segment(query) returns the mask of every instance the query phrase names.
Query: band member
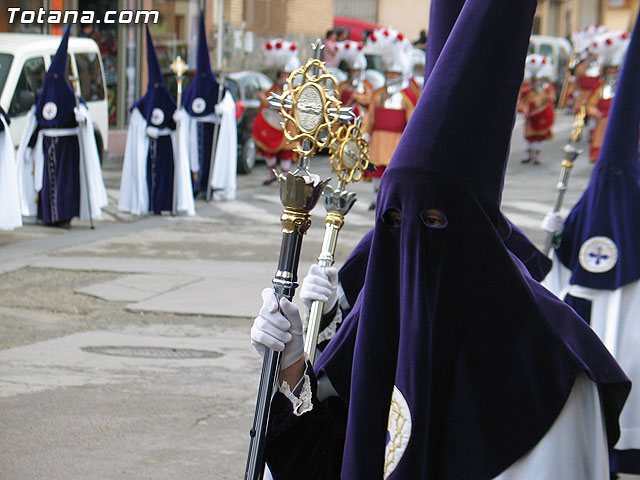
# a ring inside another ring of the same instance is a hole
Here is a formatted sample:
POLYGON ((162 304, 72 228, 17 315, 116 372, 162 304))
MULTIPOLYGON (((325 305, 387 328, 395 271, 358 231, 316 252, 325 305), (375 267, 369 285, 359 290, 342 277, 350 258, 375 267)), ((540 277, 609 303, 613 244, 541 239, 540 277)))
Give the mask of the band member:
POLYGON ((356 116, 364 116, 366 110, 370 104, 374 89, 370 82, 363 76, 367 67, 367 62, 363 51, 363 47, 362 43, 349 40, 338 44, 338 58, 341 63, 343 60, 348 67, 348 79, 339 84, 339 98, 344 107, 353 107, 356 116))
POLYGON ((602 144, 611 106, 616 88, 620 66, 623 60, 629 41, 628 32, 609 32, 597 38, 593 44, 593 50, 598 56, 599 62, 602 67, 602 81, 591 93, 586 102, 586 111, 589 117, 596 121, 590 140, 589 158, 591 162, 596 163, 602 144))
POLYGON ((148 27, 146 27, 146 39, 148 74, 147 92, 131 108, 130 122, 124 157, 118 209, 138 215, 157 214, 169 212, 191 215, 195 215, 195 210, 190 170, 185 147, 181 153, 178 149, 176 126, 173 116, 176 110, 176 104, 169 92, 164 81, 148 27))
POLYGON ((22 214, 29 217, 36 217, 45 224, 69 228, 72 218, 89 219, 89 204, 93 220, 101 217, 101 208, 107 205, 108 201, 102 175, 92 122, 84 101, 80 99, 77 108, 75 92, 66 78, 67 50, 70 29, 66 29, 63 38, 47 72, 43 86, 35 105, 30 111, 18 152, 19 173, 20 177, 22 214))
POLYGON ((266 453, 274 480, 304 477, 331 479, 450 479, 499 480, 548 478, 605 479, 608 472, 607 446, 615 444, 619 434, 617 419, 630 388, 628 379, 586 323, 533 279, 503 245, 510 228, 499 209, 516 103, 536 5, 535 0, 515 3, 510 0, 467 0, 424 89, 413 117, 382 180, 364 285, 344 324, 314 365, 306 363, 302 354, 302 326, 296 305, 283 299, 279 306, 271 289, 263 290, 263 306, 252 328, 252 342, 261 353, 267 347, 283 351, 280 390, 273 399, 266 453), (466 141, 460 142, 460 129, 469 125, 466 141))
POLYGON ((4 111, 0 106, 0 218, 0 230, 11 230, 22 225, 22 223, 18 177, 14 146, 9 128, 10 120, 4 111))
POLYGON ((524 114, 526 120, 525 129, 525 138, 528 143, 527 156, 521 163, 527 163, 531 162, 535 165, 540 164, 541 142, 549 140, 553 137, 552 130, 554 119, 554 109, 556 98, 555 89, 549 79, 551 72, 551 66, 547 57, 535 54, 527 56, 525 70, 527 78, 520 91, 518 110, 524 114))
MULTIPOLYGON (((638 347, 638 312, 640 308, 640 259, 637 246, 640 235, 640 171, 638 163, 638 147, 640 122, 640 23, 636 23, 617 88, 601 150, 589 183, 581 198, 563 223, 558 214, 549 214, 545 219, 544 229, 561 232, 555 244, 554 266, 546 281, 551 291, 567 302, 588 322, 636 385, 640 382, 640 351, 638 347)), ((640 474, 640 390, 633 388, 620 417, 621 435, 611 454, 611 472, 640 474)))
MULTIPOLYGON (((409 70, 408 43, 403 35, 390 28, 383 28, 375 31, 369 38, 371 50, 380 53, 385 73, 385 85, 374 92, 368 109, 363 122, 362 131, 370 137, 369 148, 370 163, 376 167, 375 171, 365 173, 365 177, 373 181, 374 191, 377 191, 380 179, 394 152, 417 103, 417 97, 410 86, 405 74, 409 70)), ((375 202, 371 204, 370 209, 375 208, 375 202)))
POLYGON ((597 57, 592 51, 592 44, 595 37, 604 34, 607 30, 606 26, 594 25, 590 25, 584 29, 573 33, 572 40, 574 47, 574 58, 570 65, 570 69, 572 73, 573 80, 571 88, 573 101, 573 112, 577 114, 581 107, 585 106, 587 99, 594 89, 600 85, 600 65, 597 57))
POLYGON ((276 66, 278 78, 266 94, 260 92, 261 106, 253 125, 252 134, 258 148, 258 154, 264 157, 268 172, 267 178, 262 184, 268 185, 276 181, 275 168, 279 165, 281 173, 290 171, 294 156, 295 143, 287 143, 282 125, 283 117, 277 112, 269 108, 267 100, 270 93, 282 94, 289 74, 299 67, 300 63, 297 54, 297 46, 294 42, 278 39, 266 42, 264 54, 270 66, 276 66))
POLYGON ((178 135, 180 148, 184 146, 188 155, 190 167, 194 177, 193 189, 195 195, 207 196, 207 192, 215 190, 218 197, 225 199, 234 199, 236 191, 237 149, 237 127, 235 115, 236 111, 235 104, 230 92, 220 85, 211 68, 204 21, 204 13, 201 11, 199 33, 197 67, 194 79, 184 92, 181 112, 177 113, 179 121, 178 135), (213 165, 213 172, 209 170, 213 165))

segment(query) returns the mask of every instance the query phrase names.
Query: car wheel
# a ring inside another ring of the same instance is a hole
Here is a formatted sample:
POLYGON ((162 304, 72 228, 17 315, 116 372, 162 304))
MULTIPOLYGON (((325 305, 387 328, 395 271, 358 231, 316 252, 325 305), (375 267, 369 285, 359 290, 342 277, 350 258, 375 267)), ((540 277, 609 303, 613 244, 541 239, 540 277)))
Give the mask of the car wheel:
POLYGON ((257 148, 253 138, 250 137, 244 141, 241 151, 238 157, 238 172, 242 174, 249 174, 255 165, 257 148))

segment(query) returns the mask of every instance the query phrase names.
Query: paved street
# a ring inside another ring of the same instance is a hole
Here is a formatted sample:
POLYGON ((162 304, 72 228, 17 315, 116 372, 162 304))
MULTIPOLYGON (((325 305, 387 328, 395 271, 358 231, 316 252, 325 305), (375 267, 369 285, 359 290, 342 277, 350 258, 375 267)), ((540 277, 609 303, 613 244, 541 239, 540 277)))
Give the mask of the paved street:
MULTIPOLYGON (((225 202, 196 202, 197 217, 158 216, 139 218, 116 212, 121 163, 112 158, 104 168, 110 204, 92 232, 84 222, 75 222, 69 230, 30 225, 12 232, 0 232, 0 479, 242 479, 261 363, 249 343, 250 324, 260 305, 260 290, 270 284, 279 250, 281 206, 276 185, 262 186, 266 168, 260 163, 250 175, 238 177, 238 200, 225 202)), ((572 118, 559 113, 555 130, 556 139, 544 145, 542 166, 520 164, 524 149, 521 118, 516 125, 503 198, 503 211, 540 246, 545 238, 538 225, 551 208, 562 155, 559 148, 567 141, 572 118)), ((373 213, 367 209, 374 197, 370 183, 351 186, 359 198, 340 235, 337 257, 341 262, 373 223, 373 213)), ((314 223, 302 247, 301 279, 321 249, 323 206, 314 210, 314 223)), ((592 169, 584 154, 576 163, 565 202, 565 212, 577 201, 592 169)), ((319 157, 312 162, 312 171, 330 177, 327 157, 319 157)))

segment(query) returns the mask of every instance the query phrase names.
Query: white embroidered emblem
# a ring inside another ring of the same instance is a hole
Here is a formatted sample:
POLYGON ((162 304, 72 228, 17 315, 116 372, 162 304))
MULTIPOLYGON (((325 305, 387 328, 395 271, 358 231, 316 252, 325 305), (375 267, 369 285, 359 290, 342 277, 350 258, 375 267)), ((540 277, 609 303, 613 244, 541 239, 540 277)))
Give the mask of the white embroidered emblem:
POLYGON ((579 252, 579 262, 584 270, 594 273, 601 273, 609 271, 616 265, 618 257, 617 247, 611 239, 601 236, 597 236, 591 238, 584 242, 579 252))
POLYGON ((198 97, 193 100, 192 105, 192 111, 196 114, 200 114, 205 111, 206 106, 206 102, 203 98, 199 97, 198 97))
POLYGON ((151 119, 151 123, 156 126, 162 124, 165 118, 163 110, 159 108, 155 108, 152 110, 151 119))
POLYGON ((56 117, 57 113, 57 105, 53 102, 47 102, 43 107, 42 111, 42 115, 44 119, 49 121, 54 119, 56 117))
POLYGON ((410 409, 406 400, 398 388, 394 386, 389 413, 387 434, 388 436, 385 450, 384 477, 385 480, 393 473, 400 461, 405 451, 410 439, 412 426, 410 409))

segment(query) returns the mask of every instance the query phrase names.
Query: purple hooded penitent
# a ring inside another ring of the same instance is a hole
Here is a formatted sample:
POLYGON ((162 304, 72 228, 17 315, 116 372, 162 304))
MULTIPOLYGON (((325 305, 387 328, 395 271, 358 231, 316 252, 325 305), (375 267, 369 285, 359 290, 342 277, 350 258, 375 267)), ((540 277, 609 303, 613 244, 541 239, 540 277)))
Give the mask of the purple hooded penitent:
POLYGON ((208 190, 209 174, 212 160, 213 137, 215 128, 211 116, 215 111, 216 104, 221 100, 223 92, 219 83, 211 68, 204 21, 204 12, 200 13, 197 60, 197 68, 193 81, 185 91, 183 97, 184 108, 190 116, 203 119, 198 121, 195 131, 197 137, 189 140, 197 143, 197 150, 199 170, 193 186, 194 192, 201 192, 205 195, 208 190))
POLYGON ((591 329, 567 306, 534 280, 503 244, 511 228, 499 209, 506 160, 536 1, 467 0, 423 91, 421 98, 383 177, 364 286, 345 324, 323 353, 314 369, 325 373, 349 410, 341 477, 350 480, 391 479, 493 479, 529 451, 542 439, 562 410, 579 372, 599 384, 610 446, 619 438, 618 416, 630 387, 627 378, 591 329), (446 218, 445 225, 435 227, 426 210, 440 210, 446 218))
POLYGON ((183 104, 186 111, 192 116, 205 116, 214 113, 215 106, 218 102, 218 98, 220 85, 216 77, 211 68, 204 19, 204 13, 201 11, 199 23, 199 31, 197 57, 197 66, 194 79, 184 93, 183 98, 183 104))
POLYGON ((176 103, 170 94, 164 81, 149 30, 147 25, 146 34, 148 77, 147 92, 133 105, 132 109, 138 109, 142 115, 148 127, 156 130, 157 134, 150 136, 150 143, 148 155, 146 172, 147 176, 146 181, 149 194, 148 210, 157 214, 163 211, 171 211, 173 207, 174 172, 174 148, 171 137, 167 132, 175 130, 176 126, 173 115, 176 110, 176 103))
POLYGON ((640 279, 640 167, 638 159, 638 146, 640 122, 640 28, 637 21, 619 79, 601 150, 586 190, 565 221, 560 244, 556 251, 558 257, 571 272, 570 283, 596 289, 615 290, 640 279))
MULTIPOLYGON (((80 215, 80 154, 77 134, 55 137, 44 135, 42 141, 42 145, 47 161, 44 161, 42 188, 38 197, 38 218, 48 225, 69 220, 80 215)), ((60 45, 46 74, 42 90, 35 104, 35 114, 38 127, 34 132, 30 141, 31 146, 35 146, 39 130, 73 128, 77 126, 74 112, 75 102, 74 92, 66 77, 66 66, 68 61, 67 48, 71 28, 66 27, 60 45)))

